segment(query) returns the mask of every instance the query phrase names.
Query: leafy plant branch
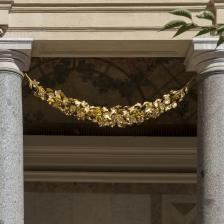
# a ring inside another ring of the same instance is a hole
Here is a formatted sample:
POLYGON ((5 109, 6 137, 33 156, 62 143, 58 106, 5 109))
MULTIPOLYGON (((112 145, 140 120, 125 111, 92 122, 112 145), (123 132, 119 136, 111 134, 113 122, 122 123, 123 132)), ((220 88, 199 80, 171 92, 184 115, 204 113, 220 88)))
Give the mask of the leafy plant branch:
POLYGON ((184 21, 186 20, 173 20, 164 25, 162 29, 160 31, 168 30, 171 29, 176 28, 177 30, 173 37, 175 37, 192 29, 198 28, 199 32, 195 35, 198 36, 203 35, 209 33, 213 36, 218 36, 219 38, 217 43, 217 47, 223 43, 224 43, 224 24, 217 24, 216 21, 216 17, 214 13, 210 10, 205 10, 200 13, 201 14, 196 15, 197 18, 211 21, 212 23, 211 25, 207 26, 201 26, 194 22, 193 19, 192 13, 188 10, 184 9, 177 9, 170 12, 170 13, 174 15, 187 18, 189 22, 184 21))

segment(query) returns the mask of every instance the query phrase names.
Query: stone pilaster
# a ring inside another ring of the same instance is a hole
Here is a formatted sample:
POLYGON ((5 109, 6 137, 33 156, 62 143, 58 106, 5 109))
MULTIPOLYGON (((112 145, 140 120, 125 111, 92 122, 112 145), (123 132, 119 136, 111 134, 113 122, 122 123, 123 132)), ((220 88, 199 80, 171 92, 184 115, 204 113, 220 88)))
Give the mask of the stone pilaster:
POLYGON ((24 212, 23 165, 23 133, 22 110, 22 93, 21 84, 23 76, 21 72, 29 69, 30 57, 32 40, 28 39, 0 39, 0 224, 24 224, 24 212))
POLYGON ((198 219, 197 224, 220 224, 224 223, 224 46, 222 45, 216 49, 217 38, 195 38, 193 41, 186 58, 186 66, 188 71, 196 71, 198 74, 198 219))

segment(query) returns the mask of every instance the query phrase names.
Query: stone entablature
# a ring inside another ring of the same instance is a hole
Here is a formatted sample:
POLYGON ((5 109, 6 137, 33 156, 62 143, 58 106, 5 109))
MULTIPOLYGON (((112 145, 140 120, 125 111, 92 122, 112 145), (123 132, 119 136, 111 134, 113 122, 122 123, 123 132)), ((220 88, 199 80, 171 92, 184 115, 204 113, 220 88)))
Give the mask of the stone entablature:
POLYGON ((208 0, 185 0, 187 1, 175 0, 170 1, 132 0, 118 0, 114 1, 104 0, 93 1, 89 0, 84 1, 76 0, 50 1, 50 3, 42 0, 15 0, 13 1, 1 1, 0 8, 0 18, 1 24, 9 27, 5 36, 6 38, 14 37, 30 37, 34 39, 33 56, 38 57, 43 57, 86 56, 129 56, 182 57, 185 53, 192 37, 197 31, 191 31, 172 41, 173 31, 158 32, 164 24, 175 17, 167 13, 178 7, 189 9, 195 14, 207 7, 208 0))

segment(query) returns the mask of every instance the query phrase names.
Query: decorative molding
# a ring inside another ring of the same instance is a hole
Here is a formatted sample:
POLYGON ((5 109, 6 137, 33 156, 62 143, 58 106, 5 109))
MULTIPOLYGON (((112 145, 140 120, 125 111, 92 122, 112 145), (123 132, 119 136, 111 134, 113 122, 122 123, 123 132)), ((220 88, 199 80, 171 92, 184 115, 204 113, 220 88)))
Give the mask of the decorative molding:
POLYGON ((49 171, 25 171, 25 178, 24 176, 26 182, 86 182, 91 183, 89 182, 98 183, 165 183, 170 184, 168 183, 183 184, 195 184, 197 181, 196 173, 145 173, 141 172, 137 173, 131 172, 77 172, 49 171))
MULTIPOLYGON (((183 5, 187 5, 187 4, 191 5, 198 4, 206 4, 209 2, 206 0, 185 0, 184 2, 181 0, 112 0, 114 1, 108 0, 51 0, 50 3, 45 1, 46 0, 28 0, 30 1, 24 0, 14 0, 14 3, 15 5, 20 4, 25 5, 29 4, 36 5, 52 5, 50 4, 58 5, 65 4, 70 5, 68 4, 79 5, 91 5, 96 4, 100 5, 105 4, 111 5, 118 4, 152 4, 156 5, 160 4, 164 5, 179 5, 177 4, 183 5)), ((9 2, 11 0, 2 0, 5 2, 9 2)), ((222 1, 220 0, 214 0, 217 2, 222 1)))
POLYGON ((27 180, 36 180, 36 181, 48 179, 52 181, 75 181, 98 182, 102 181, 111 182, 115 181, 134 182, 165 182, 170 180, 170 182, 192 182, 195 177, 196 165, 196 145, 195 138, 171 138, 149 137, 89 137, 37 136, 25 136, 25 146, 24 150, 25 156, 25 167, 27 180))
POLYGON ((187 53, 185 63, 187 72, 188 71, 197 71, 198 74, 207 73, 211 71, 218 72, 218 71, 222 71, 223 73, 224 57, 224 44, 220 45, 217 49, 216 47, 218 39, 219 38, 213 37, 215 38, 194 38, 190 47, 187 53))
POLYGON ((174 40, 170 40, 173 35, 173 30, 161 32, 157 32, 166 22, 174 17, 167 12, 170 11, 178 6, 179 7, 190 9, 195 14, 205 8, 207 4, 207 0, 185 0, 187 1, 173 0, 166 1, 164 0, 153 1, 145 0, 117 0, 113 1, 105 0, 87 0, 83 1, 77 0, 52 0, 50 3, 42 0, 15 0, 6 15, 8 27, 5 37, 30 37, 34 38, 33 57, 70 57, 78 56, 85 57, 92 56, 97 57, 110 56, 110 51, 113 57, 139 57, 143 56, 154 57, 182 57, 185 53, 190 40, 197 31, 193 30, 174 40), (101 42, 108 42, 105 47, 101 42), (119 45, 116 50, 117 41, 119 41, 119 45))
POLYGON ((22 71, 28 71, 31 59, 32 39, 28 38, 14 39, 16 38, 10 38, 4 39, 6 38, 1 38, 0 41, 0 70, 9 70, 16 71, 20 73, 22 71))
POLYGON ((195 138, 163 138, 157 137, 153 138, 137 137, 64 137, 60 136, 56 137, 50 136, 46 137, 42 136, 30 137, 31 136, 25 138, 25 166, 28 169, 60 169, 73 170, 77 169, 92 170, 106 170, 125 171, 132 170, 136 171, 141 170, 172 171, 195 171, 196 167, 196 157, 195 138), (32 145, 26 143, 29 141, 32 145), (181 140, 184 144, 181 146, 181 140))
POLYGON ((7 1, 1 0, 0 5, 0 10, 10 10, 11 6, 12 8, 13 0, 9 1, 11 0, 7 1))
MULTIPOLYGON (((30 6, 31 5, 18 6, 14 5, 11 10, 10 12, 13 13, 68 13, 73 12, 77 13, 82 12, 89 13, 93 12, 102 13, 108 12, 106 13, 120 12, 124 13, 135 12, 141 13, 142 12, 149 12, 153 13, 164 12, 168 12, 172 10, 176 9, 176 5, 171 4, 162 6, 161 4, 155 5, 157 4, 147 4, 141 3, 132 5, 127 3, 123 3, 119 4, 95 4, 89 5, 87 4, 86 6, 82 4, 78 5, 73 4, 69 5, 65 5, 61 4, 57 5, 47 4, 42 6, 38 5, 30 6)), ((179 7, 186 8, 194 12, 202 11, 205 7, 205 5, 202 1, 202 3, 197 5, 192 5, 186 4, 178 5, 179 7)))
MULTIPOLYGON (((9 28, 8 31, 24 31, 24 30, 32 32, 33 31, 37 31, 42 32, 43 30, 49 32, 49 31, 58 32, 62 32, 60 31, 67 32, 94 32, 100 32, 123 31, 147 31, 152 30, 159 31, 161 27, 151 26, 133 27, 129 26, 119 27, 80 27, 69 27, 65 26, 63 27, 42 27, 44 28, 38 27, 23 27, 9 28)), ((197 30, 196 28, 195 30, 197 30)))
MULTIPOLYGON (((168 6, 173 7, 178 6, 183 6, 181 7, 187 6, 191 7, 192 6, 204 6, 208 4, 208 0, 184 0, 186 1, 178 0, 112 0, 114 1, 108 0, 52 0, 49 2, 44 1, 46 0, 28 0, 30 1, 24 0, 14 0, 13 8, 14 7, 67 7, 104 7, 108 6, 112 7, 116 7, 121 6, 119 7, 136 6, 145 6, 160 7, 158 6, 164 7, 168 6)), ((5 2, 13 2, 11 1, 6 1, 2 0, 5 2)))
POLYGON ((180 52, 176 51, 147 51, 149 52, 134 50, 126 52, 121 50, 122 51, 114 51, 116 52, 110 51, 104 51, 100 52, 94 51, 96 52, 88 51, 74 51, 70 50, 62 51, 55 51, 54 50, 53 55, 51 50, 45 50, 44 47, 34 53, 34 56, 39 57, 89 57, 116 57, 142 57, 181 57, 181 56, 180 52))

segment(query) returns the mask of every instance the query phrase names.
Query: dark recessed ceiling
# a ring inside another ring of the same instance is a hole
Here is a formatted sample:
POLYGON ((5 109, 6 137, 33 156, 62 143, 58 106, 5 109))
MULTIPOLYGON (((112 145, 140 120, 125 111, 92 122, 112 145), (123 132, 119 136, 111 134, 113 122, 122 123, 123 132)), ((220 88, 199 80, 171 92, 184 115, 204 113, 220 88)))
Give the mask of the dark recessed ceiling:
MULTIPOLYGON (((186 73, 183 63, 183 59, 171 58, 33 58, 30 73, 31 76, 41 82, 42 85, 55 89, 62 89, 68 96, 87 101, 92 104, 111 106, 118 104, 125 105, 129 105, 148 100, 153 100, 159 97, 171 89, 181 88, 194 74, 190 73, 186 73)), ((100 128, 91 123, 78 121, 72 117, 66 117, 60 112, 49 106, 32 95, 26 83, 24 83, 23 94, 24 126, 24 134, 64 135, 122 135, 151 136, 196 136, 196 122, 197 106, 196 86, 194 86, 188 95, 178 108, 167 113, 155 120, 151 120, 141 125, 131 127, 123 129, 115 128, 100 128)))

